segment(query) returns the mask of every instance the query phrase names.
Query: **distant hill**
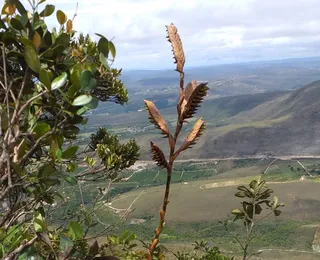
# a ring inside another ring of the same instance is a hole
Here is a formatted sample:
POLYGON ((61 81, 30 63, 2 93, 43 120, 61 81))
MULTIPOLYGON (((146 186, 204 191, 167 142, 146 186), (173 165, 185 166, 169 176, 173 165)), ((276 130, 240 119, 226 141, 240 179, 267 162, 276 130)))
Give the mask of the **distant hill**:
MULTIPOLYGON (((279 60, 274 61, 252 62, 233 64, 229 64, 188 68, 185 71, 185 81, 195 80, 208 81, 211 95, 228 96, 247 94, 262 93, 272 91, 279 91, 296 89, 301 87, 308 83, 319 79, 320 65, 320 57, 313 57, 309 58, 303 58, 279 60)), ((148 70, 126 71, 124 68, 122 78, 123 82, 129 90, 132 97, 136 91, 143 90, 159 90, 159 87, 167 87, 172 89, 177 86, 179 82, 177 73, 173 70, 148 70)))
POLYGON ((306 154, 311 155, 320 153, 320 81, 316 81, 298 90, 275 97, 256 106, 250 110, 242 111, 227 120, 231 125, 214 128, 208 128, 204 138, 206 142, 198 146, 199 152, 199 157, 234 156, 241 156, 262 154, 265 155, 301 155, 306 154))
MULTIPOLYGON (((257 94, 236 96, 205 100, 197 115, 203 116, 207 124, 207 129, 193 149, 187 150, 182 158, 204 158, 261 155, 311 155, 320 153, 320 81, 316 81, 297 90, 291 91, 272 92, 257 94)), ((127 125, 145 127, 150 126, 143 131, 133 135, 138 141, 142 147, 142 159, 150 159, 149 148, 149 139, 155 140, 160 145, 165 145, 167 140, 159 137, 156 130, 148 123, 145 111, 132 113, 122 114, 120 122, 116 123, 115 127, 123 127, 127 125)), ((161 110, 172 129, 175 124, 175 105, 161 110)), ((192 126, 191 121, 181 135, 185 136, 192 126)), ((119 117, 115 115, 114 120, 119 117)))
MULTIPOLYGON (((186 83, 192 79, 209 81, 210 90, 203 104, 197 114, 203 116, 207 125, 207 130, 196 146, 184 154, 185 158, 201 158, 241 156, 261 154, 285 155, 312 154, 320 152, 319 114, 320 108, 320 81, 313 81, 320 78, 320 57, 315 58, 295 59, 202 67, 186 69, 186 83)), ((150 138, 161 145, 168 141, 157 136, 158 131, 149 123, 143 103, 144 98, 154 101, 171 128, 175 128, 176 110, 176 102, 178 98, 178 75, 174 70, 124 71, 122 78, 129 91, 129 103, 124 106, 115 105, 108 103, 100 105, 89 117, 89 124, 85 126, 83 130, 86 136, 99 126, 104 126, 125 139, 135 138, 140 144, 142 148, 142 159, 150 159, 149 148, 150 138)), ((193 125, 191 121, 182 134, 186 135, 193 125)))

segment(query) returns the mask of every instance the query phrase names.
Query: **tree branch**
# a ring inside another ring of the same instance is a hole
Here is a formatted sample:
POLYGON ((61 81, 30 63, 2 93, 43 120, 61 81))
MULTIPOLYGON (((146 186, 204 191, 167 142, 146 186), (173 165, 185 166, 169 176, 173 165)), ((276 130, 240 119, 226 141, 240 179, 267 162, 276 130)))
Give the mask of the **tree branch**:
POLYGON ((38 237, 39 236, 36 236, 31 239, 32 240, 27 241, 23 241, 19 247, 17 248, 12 252, 5 256, 4 256, 3 260, 12 260, 16 259, 16 255, 17 257, 25 248, 30 246, 34 244, 38 237))

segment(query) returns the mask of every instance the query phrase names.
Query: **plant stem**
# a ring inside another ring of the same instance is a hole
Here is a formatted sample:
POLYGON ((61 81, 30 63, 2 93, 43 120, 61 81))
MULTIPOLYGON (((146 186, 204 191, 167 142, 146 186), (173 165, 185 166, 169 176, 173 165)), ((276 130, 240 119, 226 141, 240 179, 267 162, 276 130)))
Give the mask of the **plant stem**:
POLYGON ((159 242, 159 238, 164 226, 165 221, 165 217, 168 203, 169 203, 169 199, 168 201, 170 190, 171 178, 172 174, 173 162, 170 162, 169 166, 167 169, 167 177, 166 186, 163 203, 162 208, 162 209, 160 212, 160 219, 158 227, 157 227, 155 235, 149 248, 148 255, 148 260, 152 260, 153 254, 154 251, 159 242))

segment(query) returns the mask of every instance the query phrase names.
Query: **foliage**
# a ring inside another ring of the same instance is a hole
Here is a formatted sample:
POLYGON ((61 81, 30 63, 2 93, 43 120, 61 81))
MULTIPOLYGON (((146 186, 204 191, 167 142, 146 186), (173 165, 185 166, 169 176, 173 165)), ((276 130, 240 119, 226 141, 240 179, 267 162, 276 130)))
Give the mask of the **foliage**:
POLYGON ((258 180, 251 181, 248 187, 242 185, 237 187, 238 191, 235 195, 236 197, 246 199, 241 202, 242 208, 232 210, 232 214, 235 216, 233 221, 241 220, 242 221, 246 231, 246 235, 245 238, 240 238, 231 233, 228 229, 228 220, 222 223, 227 231, 234 237, 242 249, 243 251, 243 260, 247 259, 253 255, 255 255, 254 253, 248 256, 249 252, 248 252, 250 244, 255 237, 254 230, 255 232, 256 225, 269 216, 273 214, 278 217, 281 213, 280 207, 284 207, 284 203, 279 203, 278 197, 274 196, 272 200, 269 199, 274 190, 268 189, 264 181, 259 176, 258 180), (261 215, 267 210, 268 214, 261 215))
POLYGON ((169 140, 169 151, 170 149, 169 159, 167 160, 161 149, 151 141, 151 148, 152 158, 156 163, 159 166, 167 170, 167 175, 166 186, 162 208, 160 211, 160 220, 153 239, 151 243, 148 247, 149 251, 148 256, 148 260, 152 260, 156 248, 159 242, 160 235, 164 226, 167 207, 169 200, 170 185, 174 162, 181 152, 191 147, 202 134, 205 128, 204 122, 202 118, 198 119, 193 128, 179 149, 176 149, 176 143, 184 123, 188 119, 192 118, 202 101, 208 90, 207 83, 201 83, 199 84, 195 81, 190 82, 184 89, 184 71, 185 57, 182 45, 182 42, 176 28, 172 23, 167 27, 167 36, 168 40, 171 44, 177 71, 180 75, 180 87, 179 91, 180 95, 177 107, 178 116, 177 117, 177 125, 174 134, 171 134, 166 122, 153 102, 148 100, 144 100, 149 117, 150 122, 158 129, 160 130, 162 135, 169 140))
POLYGON ((217 247, 212 247, 208 246, 208 242, 206 241, 201 240, 194 243, 194 250, 191 252, 184 253, 178 252, 174 254, 175 256, 178 260, 191 260, 189 259, 198 260, 232 260, 235 258, 230 258, 223 255, 221 253, 217 247))
POLYGON ((40 256, 51 259, 55 258, 64 259, 73 258, 84 259, 90 247, 86 238, 89 229, 95 224, 92 211, 96 210, 98 200, 103 198, 104 194, 96 198, 96 203, 89 212, 85 207, 75 215, 66 217, 64 225, 55 227, 54 222, 49 223, 55 207, 64 207, 69 201, 60 192, 59 187, 66 182, 75 186, 79 180, 84 181, 99 179, 108 182, 115 181, 119 170, 129 167, 136 161, 139 155, 139 148, 133 140, 121 145, 117 136, 112 136, 104 129, 99 129, 98 133, 92 137, 91 143, 95 143, 94 149, 82 149, 76 145, 81 124, 87 124, 86 112, 97 107, 100 102, 109 101, 124 105, 128 100, 127 91, 119 78, 121 70, 111 68, 110 61, 114 60, 116 54, 115 45, 102 35, 97 34, 100 38, 97 44, 89 35, 77 34, 73 27, 73 19, 69 19, 62 10, 56 10, 54 5, 43 6, 45 0, 29 1, 32 10, 28 11, 20 0, 6 0, 2 9, 0 24, 1 57, 0 88, 0 214, 0 258, 5 259, 16 259, 19 254, 24 259, 39 252, 40 256), (45 19, 55 13, 59 28, 49 29, 45 19), (81 162, 85 169, 80 173, 78 167, 81 162), (100 134, 104 136, 103 140, 95 138, 100 134))

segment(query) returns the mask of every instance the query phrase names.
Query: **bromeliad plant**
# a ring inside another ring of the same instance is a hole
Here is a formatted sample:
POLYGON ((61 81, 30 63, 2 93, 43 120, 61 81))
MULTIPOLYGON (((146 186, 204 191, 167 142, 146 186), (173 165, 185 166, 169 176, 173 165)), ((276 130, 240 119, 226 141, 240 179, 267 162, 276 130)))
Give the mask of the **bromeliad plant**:
POLYGON ((148 249, 148 259, 151 260, 154 252, 159 242, 160 235, 164 226, 168 202, 169 204, 169 196, 171 179, 174 161, 175 161, 181 152, 191 147, 202 134, 205 128, 205 124, 202 118, 199 118, 195 124, 192 130, 179 148, 176 150, 176 143, 183 126, 187 119, 192 118, 206 95, 209 88, 208 88, 207 83, 197 83, 195 80, 190 82, 184 89, 184 71, 185 57, 180 37, 175 26, 171 23, 170 25, 166 26, 167 30, 167 36, 168 40, 171 44, 177 71, 180 75, 179 100, 177 106, 178 117, 175 132, 171 133, 168 126, 158 110, 152 101, 145 100, 145 105, 148 112, 150 121, 159 129, 164 137, 168 138, 170 150, 168 159, 157 145, 151 142, 152 159, 156 162, 157 165, 167 170, 167 180, 162 208, 160 211, 160 220, 153 239, 148 249))

